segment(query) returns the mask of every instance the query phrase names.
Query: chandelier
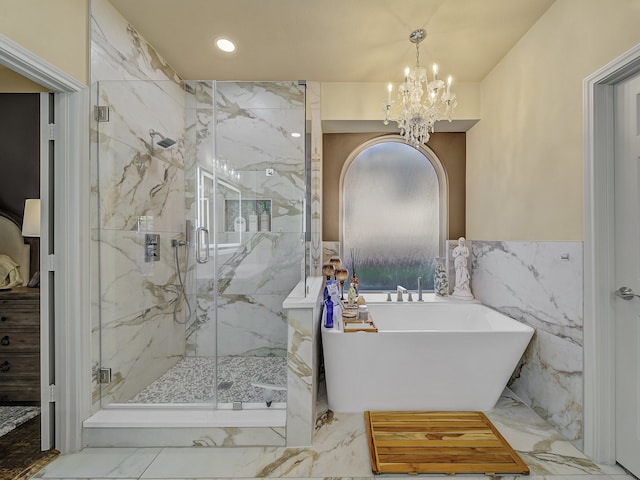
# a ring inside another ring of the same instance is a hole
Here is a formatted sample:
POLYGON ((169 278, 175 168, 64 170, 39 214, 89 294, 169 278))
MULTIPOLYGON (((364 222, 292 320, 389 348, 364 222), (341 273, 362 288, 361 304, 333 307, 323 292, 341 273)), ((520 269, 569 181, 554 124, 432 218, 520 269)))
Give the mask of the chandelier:
MULTIPOLYGON (((431 81, 428 77, 427 70, 419 65, 419 44, 426 38, 426 31, 421 28, 410 33, 409 40, 416 45, 416 64, 414 68, 405 68, 404 81, 398 88, 398 98, 401 102, 401 110, 398 116, 397 123, 401 133, 407 142, 417 148, 421 144, 425 144, 433 132, 436 121, 446 119, 450 122, 453 111, 457 105, 456 96, 451 90, 452 76, 448 77, 447 83, 439 79, 437 65, 433 64, 431 81)), ((394 104, 391 99, 392 89, 392 84, 389 84, 386 104, 384 125, 388 125, 390 119, 391 109, 394 104)))

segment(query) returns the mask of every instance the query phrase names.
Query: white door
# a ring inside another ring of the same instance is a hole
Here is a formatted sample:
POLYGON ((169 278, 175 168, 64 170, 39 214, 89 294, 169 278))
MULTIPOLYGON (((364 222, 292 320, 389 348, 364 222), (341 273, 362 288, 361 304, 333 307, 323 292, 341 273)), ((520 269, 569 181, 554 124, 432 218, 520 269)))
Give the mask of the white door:
POLYGON ((640 294, 640 74, 615 86, 615 112, 614 117, 615 147, 614 176, 615 186, 615 284, 617 289, 614 297, 616 341, 616 376, 615 380, 616 436, 616 461, 636 476, 640 475, 640 297, 633 294, 640 294), (628 290, 619 290, 625 286, 628 290))

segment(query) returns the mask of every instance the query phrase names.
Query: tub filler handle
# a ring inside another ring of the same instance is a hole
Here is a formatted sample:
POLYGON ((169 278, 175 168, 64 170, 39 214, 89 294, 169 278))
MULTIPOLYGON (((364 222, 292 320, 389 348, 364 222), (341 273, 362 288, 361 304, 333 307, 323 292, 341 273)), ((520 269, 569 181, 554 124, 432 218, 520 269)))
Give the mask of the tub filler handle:
POLYGON ((397 285, 397 300, 398 302, 402 302, 403 300, 403 294, 405 294, 408 292, 406 288, 400 285, 397 285))

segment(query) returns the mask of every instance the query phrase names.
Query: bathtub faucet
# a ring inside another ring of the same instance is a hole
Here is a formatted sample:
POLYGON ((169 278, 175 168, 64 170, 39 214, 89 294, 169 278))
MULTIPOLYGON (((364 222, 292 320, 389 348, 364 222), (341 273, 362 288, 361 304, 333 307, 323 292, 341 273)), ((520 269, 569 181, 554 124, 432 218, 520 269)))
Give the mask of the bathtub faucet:
POLYGON ((397 288, 397 300, 398 302, 402 302, 403 300, 403 293, 407 293, 408 292, 406 288, 402 286, 398 285, 397 288))
POLYGON ((418 301, 421 302, 423 301, 423 281, 422 277, 418 277, 418 301))

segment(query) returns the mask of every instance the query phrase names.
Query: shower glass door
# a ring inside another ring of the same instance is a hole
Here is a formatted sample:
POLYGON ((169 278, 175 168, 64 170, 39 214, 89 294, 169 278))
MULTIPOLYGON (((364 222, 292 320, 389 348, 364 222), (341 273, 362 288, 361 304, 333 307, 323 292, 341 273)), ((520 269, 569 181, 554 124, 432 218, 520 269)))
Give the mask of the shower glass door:
POLYGON ((177 404, 228 408, 232 404, 265 409, 268 398, 272 409, 286 401, 287 317, 281 303, 305 274, 304 214, 305 184, 305 87, 294 82, 247 83, 200 81, 140 81, 103 81, 91 86, 92 103, 95 107, 91 137, 92 195, 92 250, 94 281, 92 288, 94 410, 115 404, 177 404))
POLYGON ((93 109, 91 147, 92 197, 91 207, 92 229, 92 350, 94 370, 94 410, 114 404, 197 403, 215 401, 215 355, 207 376, 187 363, 187 337, 196 321, 193 273, 194 251, 189 239, 187 174, 193 169, 185 114, 188 94, 182 81, 102 81, 91 86, 93 109))
POLYGON ((299 281, 304 278, 305 264, 304 222, 305 176, 305 87, 295 82, 216 82, 214 86, 214 110, 215 164, 219 173, 215 198, 217 216, 216 281, 217 399, 219 406, 227 405, 276 408, 286 402, 288 323, 282 303, 299 281))

